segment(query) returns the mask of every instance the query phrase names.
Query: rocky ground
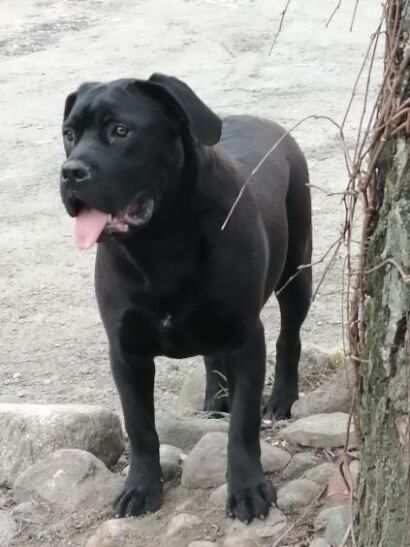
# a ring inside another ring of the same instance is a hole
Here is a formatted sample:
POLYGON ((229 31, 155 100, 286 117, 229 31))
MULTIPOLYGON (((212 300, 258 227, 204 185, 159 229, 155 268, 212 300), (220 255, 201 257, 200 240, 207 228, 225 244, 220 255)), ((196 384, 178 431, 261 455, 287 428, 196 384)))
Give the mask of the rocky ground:
POLYGON ((277 490, 277 501, 265 520, 257 520, 248 525, 227 518, 224 511, 227 493, 225 478, 229 416, 211 420, 201 412, 204 374, 202 368, 193 368, 182 386, 174 413, 165 414, 158 420, 157 427, 161 443, 160 456, 165 489, 165 504, 158 513, 135 519, 114 519, 110 504, 120 489, 127 471, 128 451, 119 416, 99 406, 0 404, 0 486, 0 546, 5 547, 45 546, 112 547, 158 546, 167 547, 255 547, 260 545, 306 547, 338 547, 346 539, 351 521, 351 501, 357 481, 359 464, 354 424, 349 422, 353 375, 342 363, 341 352, 326 354, 316 349, 302 355, 302 380, 329 376, 325 382, 295 403, 292 412, 295 418, 274 423, 263 421, 261 432, 262 466, 277 490))

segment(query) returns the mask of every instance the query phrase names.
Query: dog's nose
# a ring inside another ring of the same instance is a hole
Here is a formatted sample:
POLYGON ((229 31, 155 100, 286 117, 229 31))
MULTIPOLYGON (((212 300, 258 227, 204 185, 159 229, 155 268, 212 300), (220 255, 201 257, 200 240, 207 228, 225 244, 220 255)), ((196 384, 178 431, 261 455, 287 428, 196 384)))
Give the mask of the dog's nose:
POLYGON ((90 171, 86 164, 79 160, 68 160, 63 166, 61 172, 62 183, 75 183, 79 184, 88 181, 90 178, 90 171))

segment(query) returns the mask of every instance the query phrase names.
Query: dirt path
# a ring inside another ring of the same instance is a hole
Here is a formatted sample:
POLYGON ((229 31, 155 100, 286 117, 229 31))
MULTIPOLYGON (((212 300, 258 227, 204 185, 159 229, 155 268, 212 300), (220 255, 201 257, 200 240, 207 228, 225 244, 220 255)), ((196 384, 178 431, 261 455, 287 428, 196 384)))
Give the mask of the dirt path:
MULTIPOLYGON (((60 135, 61 114, 65 95, 84 80, 111 79, 123 76, 147 77, 152 71, 161 71, 185 78, 207 103, 221 113, 247 112, 271 117, 288 127, 308 114, 327 114, 341 120, 379 11, 374 0, 361 0, 354 31, 348 32, 354 0, 344 1, 329 30, 324 25, 334 2, 315 0, 292 2, 283 31, 271 57, 267 54, 283 3, 269 0, 142 0, 131 2, 123 0, 52 1, 48 0, 2 1, 0 9, 0 151, 0 342, 0 401, 43 402, 98 402, 117 409, 118 403, 108 367, 105 337, 98 317, 93 292, 93 252, 80 253, 75 250, 71 236, 72 225, 61 207, 58 192, 58 172, 63 156, 60 135)), ((309 160, 312 182, 330 193, 342 191, 346 180, 342 153, 335 128, 324 122, 309 122, 295 133, 309 160)), ((331 347, 341 343, 340 293, 342 254, 323 285, 304 329, 304 341, 331 347)), ((321 191, 313 190, 315 260, 338 237, 343 211, 339 196, 328 197, 321 191)), ((160 410, 172 402, 186 364, 164 359, 158 368, 157 401, 160 410)), ((277 325, 276 302, 272 302, 264 313, 270 350, 274 347, 277 325)), ((347 124, 348 143, 352 145, 359 118, 359 108, 354 106, 347 124)), ((320 277, 323 264, 315 269, 316 283, 320 277)))

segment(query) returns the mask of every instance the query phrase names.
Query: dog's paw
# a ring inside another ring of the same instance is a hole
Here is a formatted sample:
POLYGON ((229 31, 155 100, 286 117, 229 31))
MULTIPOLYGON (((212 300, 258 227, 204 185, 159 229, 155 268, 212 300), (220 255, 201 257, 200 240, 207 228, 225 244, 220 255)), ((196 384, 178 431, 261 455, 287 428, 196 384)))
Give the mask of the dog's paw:
POLYGON ((278 419, 287 419, 291 417, 291 410, 293 403, 298 399, 297 395, 290 396, 281 394, 283 395, 272 395, 268 400, 263 406, 263 418, 267 420, 278 419))
POLYGON ((227 515, 232 518, 236 518, 245 523, 249 523, 256 518, 264 518, 268 515, 270 507, 276 500, 276 493, 271 483, 265 479, 258 484, 240 489, 229 493, 226 509, 227 515))
POLYGON ((162 505, 163 499, 163 493, 162 484, 160 483, 156 486, 151 486, 125 485, 124 489, 116 499, 113 504, 116 517, 119 518, 137 516, 158 511, 162 505))

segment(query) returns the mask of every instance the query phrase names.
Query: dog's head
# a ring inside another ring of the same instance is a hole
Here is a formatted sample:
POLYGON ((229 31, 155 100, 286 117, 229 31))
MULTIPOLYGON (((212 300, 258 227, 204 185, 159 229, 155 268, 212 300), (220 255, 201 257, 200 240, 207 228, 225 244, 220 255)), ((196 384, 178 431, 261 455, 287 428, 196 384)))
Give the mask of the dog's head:
POLYGON ((201 145, 214 145, 219 141, 221 130, 221 121, 194 93, 187 85, 175 78, 155 73, 149 80, 124 79, 108 83, 86 83, 66 98, 63 128, 64 143, 67 159, 61 169, 61 196, 68 213, 76 219, 76 238, 79 248, 88 248, 105 234, 129 234, 147 224, 159 208, 164 195, 177 183, 186 160, 183 137, 188 132, 192 139, 201 145))

